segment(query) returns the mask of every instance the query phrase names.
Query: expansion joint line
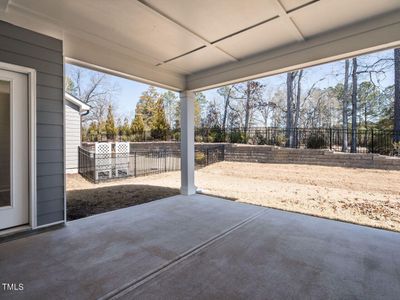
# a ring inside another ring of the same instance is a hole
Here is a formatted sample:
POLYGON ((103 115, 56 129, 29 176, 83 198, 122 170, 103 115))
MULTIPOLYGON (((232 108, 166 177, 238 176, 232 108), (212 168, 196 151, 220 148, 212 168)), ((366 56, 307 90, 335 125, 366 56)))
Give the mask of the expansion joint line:
POLYGON ((163 273, 167 271, 181 262, 191 257, 220 240, 221 239, 257 218, 267 212, 267 209, 264 209, 259 212, 249 217, 224 231, 214 236, 203 243, 198 245, 179 255, 174 259, 151 271, 147 273, 135 280, 125 284, 119 288, 112 291, 99 298, 100 300, 113 299, 118 299, 123 296, 131 292, 140 286, 153 279, 159 276, 163 273))

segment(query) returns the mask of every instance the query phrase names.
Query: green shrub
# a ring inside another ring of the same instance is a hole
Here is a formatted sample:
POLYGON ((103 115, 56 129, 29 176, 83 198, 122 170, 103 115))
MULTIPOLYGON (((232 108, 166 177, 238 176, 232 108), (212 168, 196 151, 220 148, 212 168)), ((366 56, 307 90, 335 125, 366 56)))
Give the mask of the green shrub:
POLYGON ((307 148, 312 149, 321 149, 326 147, 326 143, 324 137, 320 135, 316 134, 311 134, 307 139, 306 144, 307 148))
POLYGON ((253 143, 257 145, 263 145, 268 144, 267 138, 265 136, 260 130, 256 130, 255 133, 254 137, 253 138, 253 143))
POLYGON ((393 148, 392 155, 396 156, 400 156, 400 142, 393 142, 393 148))
POLYGON ((167 134, 167 129, 163 128, 152 128, 151 131, 151 137, 156 140, 166 140, 167 134))
POLYGON ((246 141, 244 133, 238 130, 233 130, 229 135, 230 144, 231 143, 246 143, 246 141))
POLYGON ((287 141, 287 137, 283 134, 280 134, 276 136, 275 141, 275 145, 279 146, 283 146, 286 145, 287 141))
POLYGON ((199 142, 199 143, 203 142, 203 136, 199 135, 196 135, 195 138, 195 142, 199 142))
POLYGON ((195 152, 195 163, 198 164, 204 164, 205 162, 205 154, 202 152, 195 152))
POLYGON ((392 136, 382 136, 381 138, 369 139, 367 146, 368 152, 370 153, 374 153, 384 155, 388 155, 392 154, 396 151, 396 147, 397 143, 393 143, 391 137, 392 136))
POLYGON ((177 131, 173 133, 173 139, 177 141, 181 140, 180 139, 180 131, 177 131))
POLYGON ((223 133, 221 129, 218 127, 212 127, 210 131, 208 137, 208 141, 211 142, 224 142, 225 138, 223 133))
POLYGON ((144 134, 134 134, 130 136, 130 141, 135 142, 140 142, 144 141, 144 134))

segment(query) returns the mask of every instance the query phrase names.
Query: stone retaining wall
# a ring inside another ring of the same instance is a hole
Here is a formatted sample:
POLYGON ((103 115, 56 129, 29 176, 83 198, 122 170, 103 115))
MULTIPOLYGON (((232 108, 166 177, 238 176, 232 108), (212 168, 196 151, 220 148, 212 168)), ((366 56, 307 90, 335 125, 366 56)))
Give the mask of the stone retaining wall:
POLYGON ((394 157, 383 156, 375 154, 357 154, 334 152, 327 150, 301 149, 282 148, 270 146, 258 146, 234 144, 227 144, 225 147, 225 161, 269 163, 279 163, 308 164, 328 166, 363 168, 370 168, 390 170, 400 170, 400 158, 394 157))

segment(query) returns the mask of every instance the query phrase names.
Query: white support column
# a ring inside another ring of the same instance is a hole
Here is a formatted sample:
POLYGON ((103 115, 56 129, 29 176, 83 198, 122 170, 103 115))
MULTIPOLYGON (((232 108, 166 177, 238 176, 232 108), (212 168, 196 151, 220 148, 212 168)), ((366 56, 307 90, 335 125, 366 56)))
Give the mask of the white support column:
POLYGON ((193 91, 182 91, 180 94, 180 98, 181 118, 180 122, 181 130, 181 194, 186 195, 191 195, 196 193, 196 188, 194 183, 195 161, 194 136, 194 106, 195 96, 193 91))

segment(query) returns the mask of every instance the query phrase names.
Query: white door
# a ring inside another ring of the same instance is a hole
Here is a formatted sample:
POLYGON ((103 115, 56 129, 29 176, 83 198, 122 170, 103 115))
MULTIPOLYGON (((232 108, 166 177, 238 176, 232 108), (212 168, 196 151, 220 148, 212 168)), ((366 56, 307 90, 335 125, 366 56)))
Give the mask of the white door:
POLYGON ((0 69, 0 230, 9 228, 29 223, 28 213, 29 207, 29 154, 28 86, 28 80, 27 75, 7 71, 0 69))

